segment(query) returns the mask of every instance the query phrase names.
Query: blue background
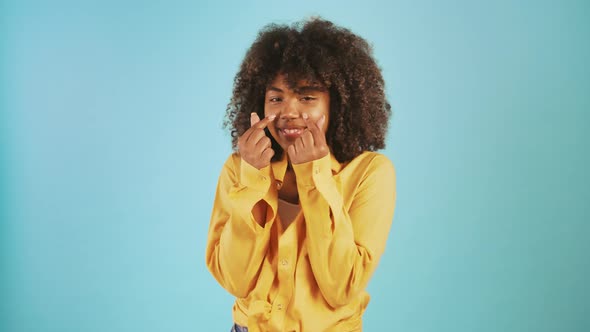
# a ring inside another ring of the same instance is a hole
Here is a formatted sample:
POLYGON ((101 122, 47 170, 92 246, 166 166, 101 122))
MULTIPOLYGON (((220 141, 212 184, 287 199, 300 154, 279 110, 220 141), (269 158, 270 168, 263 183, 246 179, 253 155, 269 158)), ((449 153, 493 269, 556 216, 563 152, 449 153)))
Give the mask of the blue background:
POLYGON ((188 1, 2 1, 0 5, 0 314, 0 331, 229 331, 232 299, 209 275, 204 262, 205 240, 217 177, 230 148, 230 137, 221 127, 235 72, 259 28, 270 22, 290 23, 316 14, 349 28, 371 42, 387 83, 387 94, 394 111, 385 153, 395 164, 397 172, 397 208, 387 250, 368 289, 373 297, 365 316, 365 331, 590 331, 590 277, 589 138, 590 122, 590 4, 586 1, 364 1, 350 5, 337 1, 270 1, 201 3, 188 1))

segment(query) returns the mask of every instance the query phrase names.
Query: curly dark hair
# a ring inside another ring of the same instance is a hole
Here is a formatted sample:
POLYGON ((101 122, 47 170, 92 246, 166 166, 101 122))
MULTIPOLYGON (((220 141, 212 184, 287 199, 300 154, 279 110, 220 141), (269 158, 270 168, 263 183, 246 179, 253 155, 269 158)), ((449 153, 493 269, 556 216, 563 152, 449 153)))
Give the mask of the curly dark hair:
MULTIPOLYGON (((385 147, 385 140, 391 109, 384 92, 385 86, 381 71, 372 55, 372 48, 366 41, 349 30, 335 25, 331 22, 320 18, 313 18, 307 21, 295 23, 291 26, 272 24, 265 26, 259 33, 246 55, 234 80, 233 94, 228 105, 224 128, 230 128, 233 148, 236 149, 238 139, 250 126, 250 114, 255 111, 260 118, 264 118, 264 100, 267 87, 279 73, 286 74, 288 87, 293 88, 302 80, 319 83, 329 90, 330 96, 330 119, 326 135, 327 142, 338 162, 348 162, 365 151, 374 151, 385 147)), ((273 160, 281 158, 283 150, 267 130, 267 135, 271 140, 275 153, 273 160)))

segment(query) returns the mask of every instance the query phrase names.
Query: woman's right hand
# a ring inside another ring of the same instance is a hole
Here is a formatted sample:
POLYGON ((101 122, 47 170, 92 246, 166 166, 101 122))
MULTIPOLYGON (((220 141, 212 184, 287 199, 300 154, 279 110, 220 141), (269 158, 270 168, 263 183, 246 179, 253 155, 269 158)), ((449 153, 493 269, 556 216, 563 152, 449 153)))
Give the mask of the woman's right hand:
POLYGON ((238 140, 238 150, 241 157, 244 161, 258 169, 261 169, 269 165, 274 152, 271 146, 271 142, 270 138, 266 136, 264 129, 268 124, 270 122, 275 119, 276 115, 271 115, 261 120, 256 113, 251 113, 251 126, 238 140))

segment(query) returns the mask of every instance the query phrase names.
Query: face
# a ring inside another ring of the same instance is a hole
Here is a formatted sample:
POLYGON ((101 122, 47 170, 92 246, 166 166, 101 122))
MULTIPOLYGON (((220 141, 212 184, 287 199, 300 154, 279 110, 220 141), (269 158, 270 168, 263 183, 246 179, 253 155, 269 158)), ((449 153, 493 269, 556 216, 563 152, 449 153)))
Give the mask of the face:
POLYGON ((284 76, 279 74, 266 89, 265 102, 264 106, 265 116, 276 115, 275 120, 269 123, 268 128, 273 137, 286 152, 288 147, 295 142, 306 129, 306 124, 303 118, 305 112, 308 116, 308 121, 318 122, 322 115, 326 117, 323 125, 320 129, 325 133, 328 127, 329 120, 330 98, 328 90, 305 81, 300 82, 294 90, 289 89, 284 76))

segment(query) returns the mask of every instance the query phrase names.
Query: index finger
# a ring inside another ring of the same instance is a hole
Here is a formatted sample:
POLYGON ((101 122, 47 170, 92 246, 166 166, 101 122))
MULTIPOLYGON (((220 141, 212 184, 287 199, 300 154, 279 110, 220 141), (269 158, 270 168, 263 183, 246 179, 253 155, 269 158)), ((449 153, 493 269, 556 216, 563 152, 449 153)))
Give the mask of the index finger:
POLYGON ((317 121, 317 123, 313 121, 306 116, 304 117, 307 127, 311 133, 313 137, 315 143, 321 143, 319 144, 325 143, 325 134, 322 130, 320 126, 321 124, 322 126, 325 119, 325 115, 321 115, 323 116, 317 121))
POLYGON ((276 118, 276 115, 273 114, 255 123, 250 127, 252 128, 256 128, 261 129, 265 128, 268 124, 269 123, 276 118))

